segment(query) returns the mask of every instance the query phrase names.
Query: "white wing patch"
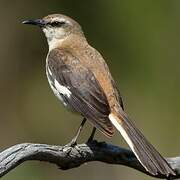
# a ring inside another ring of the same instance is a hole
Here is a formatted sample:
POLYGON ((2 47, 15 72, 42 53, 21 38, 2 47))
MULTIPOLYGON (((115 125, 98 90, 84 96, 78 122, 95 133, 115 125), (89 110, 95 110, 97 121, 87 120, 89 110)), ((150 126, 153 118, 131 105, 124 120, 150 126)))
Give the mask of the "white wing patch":
MULTIPOLYGON (((55 87, 57 92, 66 96, 69 98, 71 96, 71 92, 67 87, 63 86, 60 84, 59 83, 55 78, 54 83, 55 87)), ((47 69, 49 73, 50 76, 52 76, 52 73, 50 69, 49 68, 48 66, 47 69)))
POLYGON ((62 102, 64 106, 67 106, 67 103, 64 101, 63 96, 68 96, 66 97, 70 98, 71 94, 70 90, 66 87, 59 84, 60 83, 56 80, 51 81, 53 80, 51 80, 50 76, 52 76, 52 73, 50 69, 48 68, 50 67, 46 67, 46 72, 49 84, 50 84, 50 86, 54 93, 57 98, 62 102))
POLYGON ((48 66, 47 69, 50 75, 52 76, 52 72, 50 70, 48 66))
POLYGON ((64 95, 68 97, 69 99, 71 95, 71 92, 67 87, 60 85, 58 81, 56 79, 54 80, 55 86, 56 88, 59 93, 64 95))

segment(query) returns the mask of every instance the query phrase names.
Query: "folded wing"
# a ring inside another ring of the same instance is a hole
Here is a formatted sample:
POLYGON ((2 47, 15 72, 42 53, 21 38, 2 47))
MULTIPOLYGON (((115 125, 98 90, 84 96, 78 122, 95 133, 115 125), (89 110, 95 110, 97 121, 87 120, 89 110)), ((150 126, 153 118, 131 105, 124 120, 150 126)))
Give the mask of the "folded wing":
POLYGON ((56 88, 54 84, 58 82, 60 86, 69 89, 70 95, 61 94, 61 96, 65 102, 70 108, 79 113, 84 117, 88 119, 94 126, 100 130, 106 135, 110 137, 112 136, 114 132, 112 124, 107 116, 110 114, 110 110, 107 99, 101 87, 91 71, 84 66, 79 60, 70 53, 64 50, 54 49, 49 55, 47 60, 47 64, 50 72, 49 75, 51 79, 52 85, 56 88))

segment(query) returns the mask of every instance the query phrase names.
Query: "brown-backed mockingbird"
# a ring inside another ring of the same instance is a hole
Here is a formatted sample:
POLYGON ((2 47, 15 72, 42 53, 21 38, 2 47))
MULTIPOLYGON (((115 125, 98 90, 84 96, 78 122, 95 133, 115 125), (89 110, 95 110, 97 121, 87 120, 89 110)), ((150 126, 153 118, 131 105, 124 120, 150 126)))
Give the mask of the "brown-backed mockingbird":
POLYGON ((166 161, 146 139, 141 132, 137 129, 123 109, 123 104, 122 99, 115 83, 112 77, 108 67, 103 57, 98 51, 88 44, 80 25, 72 19, 64 15, 58 14, 53 14, 37 20, 27 20, 22 23, 27 24, 36 25, 40 27, 45 34, 49 46, 49 50, 46 61, 46 72, 49 83, 54 93, 64 106, 73 111, 78 113, 83 116, 83 120, 77 134, 72 141, 74 144, 87 118, 95 128, 94 129, 90 139, 92 139, 96 128, 110 138, 114 133, 113 125, 119 131, 134 153, 139 161, 150 174, 155 175, 159 174, 166 175, 167 177, 175 175, 175 173, 166 161))

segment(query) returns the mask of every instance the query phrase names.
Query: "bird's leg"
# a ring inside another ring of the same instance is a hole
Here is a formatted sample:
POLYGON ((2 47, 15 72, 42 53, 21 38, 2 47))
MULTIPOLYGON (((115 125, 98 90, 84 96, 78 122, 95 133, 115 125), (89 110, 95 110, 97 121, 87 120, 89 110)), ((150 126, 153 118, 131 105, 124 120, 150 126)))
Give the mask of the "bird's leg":
POLYGON ((86 117, 85 119, 84 117, 78 129, 76 134, 73 139, 72 139, 70 143, 68 143, 68 146, 74 147, 77 143, 77 139, 81 132, 84 125, 86 121, 86 117))
POLYGON ((93 127, 92 133, 91 134, 87 142, 89 143, 89 142, 93 141, 94 136, 96 131, 96 127, 93 127))

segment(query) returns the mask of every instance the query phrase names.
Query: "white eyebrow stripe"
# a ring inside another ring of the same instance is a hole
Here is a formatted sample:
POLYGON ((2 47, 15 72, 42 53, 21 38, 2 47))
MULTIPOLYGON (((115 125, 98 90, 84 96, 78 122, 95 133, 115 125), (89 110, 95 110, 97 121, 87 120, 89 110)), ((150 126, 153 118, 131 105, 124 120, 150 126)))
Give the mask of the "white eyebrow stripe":
POLYGON ((55 17, 56 18, 52 18, 51 22, 54 21, 62 21, 66 22, 66 19, 62 18, 63 17, 59 18, 55 17))

